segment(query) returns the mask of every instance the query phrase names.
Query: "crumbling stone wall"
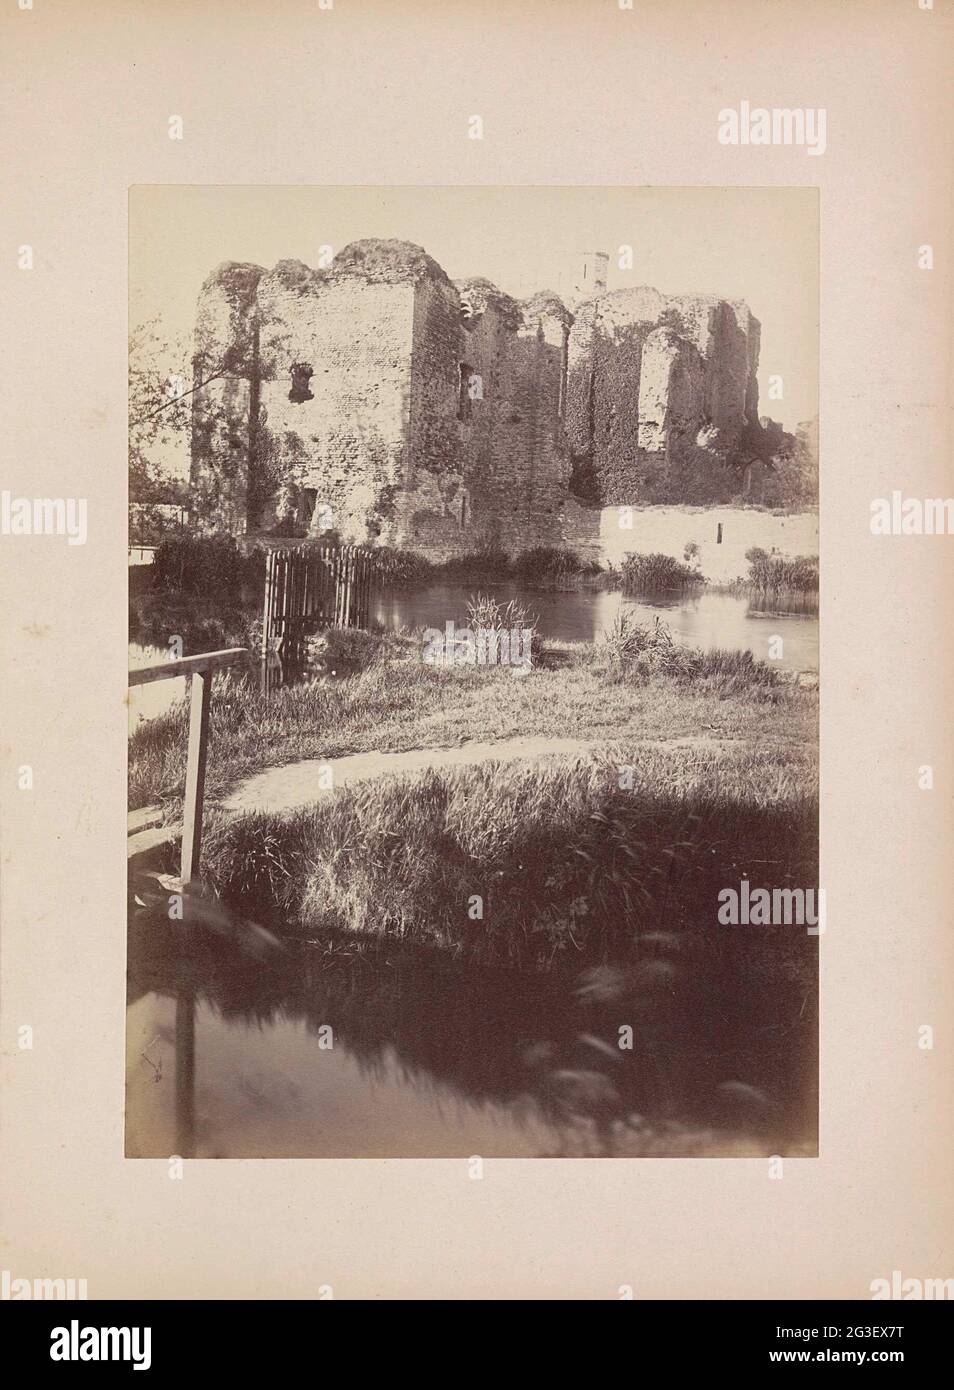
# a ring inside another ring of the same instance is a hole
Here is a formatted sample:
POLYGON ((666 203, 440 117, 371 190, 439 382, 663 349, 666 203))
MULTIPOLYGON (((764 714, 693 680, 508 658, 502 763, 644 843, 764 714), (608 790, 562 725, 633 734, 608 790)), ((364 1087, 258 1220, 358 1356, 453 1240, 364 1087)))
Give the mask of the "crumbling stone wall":
POLYGON ((664 452, 671 438, 683 438, 695 433, 700 400, 704 394, 704 368, 702 359, 693 345, 667 325, 652 329, 644 340, 639 375, 637 444, 648 452, 664 452))
POLYGON ((442 556, 455 553, 459 546, 462 502, 464 497, 463 461, 457 421, 459 369, 460 305, 457 290, 442 273, 426 277, 417 285, 411 334, 412 354, 410 373, 408 439, 404 485, 396 500, 394 543, 424 552, 431 548, 442 556))
POLYGON ((538 296, 521 305, 482 279, 458 285, 465 307, 459 358, 479 385, 477 395, 464 398, 458 421, 469 510, 464 546, 496 545, 510 551, 559 542, 558 509, 566 493, 569 468, 561 418, 561 396, 568 314, 554 297, 538 296))
POLYGON ((646 482, 676 455, 704 470, 709 460, 715 469, 741 463, 746 427, 757 423, 758 324, 744 304, 732 304, 707 296, 663 296, 651 288, 643 287, 602 294, 579 305, 570 335, 567 413, 567 434, 574 461, 573 490, 580 499, 594 504, 633 503, 645 496, 646 482))
POLYGON ((196 382, 201 384, 193 404, 193 494, 210 527, 298 535, 334 530, 345 539, 407 546, 436 559, 493 544, 512 552, 540 545, 572 545, 596 558, 601 544, 600 507, 668 499, 670 492, 703 501, 712 479, 731 497, 746 466, 770 437, 757 417, 758 325, 745 306, 703 296, 666 297, 649 287, 599 294, 570 311, 546 291, 519 303, 482 278, 453 283, 423 249, 406 242, 367 240, 346 246, 325 271, 286 259, 270 270, 229 262, 208 279, 199 298, 196 333, 196 382))

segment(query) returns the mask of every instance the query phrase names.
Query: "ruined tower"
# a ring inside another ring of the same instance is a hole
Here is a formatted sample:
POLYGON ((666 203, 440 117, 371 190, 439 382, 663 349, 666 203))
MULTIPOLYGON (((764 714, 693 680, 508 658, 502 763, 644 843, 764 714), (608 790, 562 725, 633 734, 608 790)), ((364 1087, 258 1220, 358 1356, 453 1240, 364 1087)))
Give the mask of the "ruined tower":
POLYGON ((599 251, 589 251, 582 254, 576 267, 573 286, 571 292, 571 306, 606 292, 609 258, 607 253, 599 251))
POLYGON ((402 241, 366 240, 345 246, 327 270, 314 271, 299 261, 280 261, 273 270, 227 262, 210 276, 200 293, 196 334, 196 380, 206 382, 194 396, 192 488, 196 512, 209 527, 244 534, 318 535, 329 529, 350 541, 387 543, 416 549, 438 559, 487 542, 520 550, 535 543, 560 543, 559 501, 565 494, 570 470, 561 421, 570 315, 556 297, 536 295, 521 305, 482 278, 454 284, 424 249, 402 241))
POLYGON ((666 296, 648 286, 605 292, 576 306, 568 356, 566 432, 574 459, 575 487, 580 495, 598 506, 640 503, 651 488, 656 496, 668 477, 680 471, 684 481, 683 495, 665 498, 674 502, 716 500, 716 489, 706 485, 718 478, 723 491, 733 491, 732 471, 740 464, 753 431, 759 432, 757 372, 761 326, 745 304, 702 295, 666 296))

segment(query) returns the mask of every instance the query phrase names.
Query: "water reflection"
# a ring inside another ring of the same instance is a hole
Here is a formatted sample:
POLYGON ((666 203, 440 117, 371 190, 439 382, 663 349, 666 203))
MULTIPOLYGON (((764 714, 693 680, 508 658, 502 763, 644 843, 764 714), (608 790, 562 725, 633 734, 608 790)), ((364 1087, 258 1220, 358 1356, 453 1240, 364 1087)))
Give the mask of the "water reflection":
POLYGON ((176 1150, 181 1157, 193 1157, 195 1153, 195 995, 191 988, 184 986, 177 990, 175 1020, 175 1098, 176 1150))
MULTIPOLYGON (((610 629, 621 607, 642 622, 661 616, 684 643, 707 649, 718 647, 748 650, 761 659, 768 659, 770 637, 783 638, 783 656, 772 663, 789 670, 818 671, 817 599, 790 597, 779 603, 768 598, 709 592, 637 597, 605 590, 540 591, 509 584, 492 586, 485 585, 433 584, 427 586, 391 589, 379 594, 372 607, 373 621, 394 630, 433 627, 443 629, 447 620, 466 627, 468 597, 479 590, 491 591, 505 602, 513 597, 526 604, 537 617, 542 635, 553 639, 593 642, 610 629)), ((129 694, 132 724, 164 712, 185 695, 185 677, 132 688, 129 694)), ((247 676, 264 694, 301 677, 301 667, 270 653, 265 663, 252 651, 247 676)), ((168 661, 168 650, 130 643, 130 667, 168 661)))
POLYGON ((777 663, 784 668, 805 671, 818 669, 818 635, 817 602, 794 597, 772 602, 769 597, 700 591, 649 597, 628 595, 612 590, 579 589, 564 591, 528 590, 512 584, 468 586, 435 584, 420 588, 394 589, 379 596, 373 612, 376 621, 394 628, 434 627, 442 630, 447 620, 466 627, 467 597, 479 589, 492 592, 505 602, 513 597, 526 604, 537 617, 542 636, 560 640, 593 642, 612 627, 620 607, 641 622, 661 616, 683 642, 700 648, 747 649, 763 660, 768 658, 770 636, 783 637, 784 658, 777 663))
POLYGON ((815 1010, 792 970, 766 984, 764 968, 777 948, 768 943, 764 961, 745 942, 729 940, 721 958, 702 975, 694 962, 658 937, 635 962, 555 977, 468 966, 417 951, 363 947, 341 940, 276 945, 263 953, 261 937, 230 939, 136 909, 130 918, 127 1126, 129 1156, 262 1157, 660 1155, 815 1152, 815 1010))

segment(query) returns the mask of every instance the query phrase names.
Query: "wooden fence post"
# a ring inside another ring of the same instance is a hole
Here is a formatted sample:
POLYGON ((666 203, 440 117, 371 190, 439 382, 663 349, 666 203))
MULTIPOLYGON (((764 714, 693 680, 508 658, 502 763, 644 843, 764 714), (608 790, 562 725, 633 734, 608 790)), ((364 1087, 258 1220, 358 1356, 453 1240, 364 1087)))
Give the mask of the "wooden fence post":
POLYGON ((195 670, 192 676, 191 704, 184 806, 180 877, 183 889, 198 877, 201 848, 203 803, 209 728, 210 697, 213 674, 211 669, 195 670))
POLYGON ((274 552, 270 550, 266 555, 265 589, 263 615, 262 652, 263 659, 267 658, 270 643, 273 618, 272 614, 273 606, 274 567, 274 552))

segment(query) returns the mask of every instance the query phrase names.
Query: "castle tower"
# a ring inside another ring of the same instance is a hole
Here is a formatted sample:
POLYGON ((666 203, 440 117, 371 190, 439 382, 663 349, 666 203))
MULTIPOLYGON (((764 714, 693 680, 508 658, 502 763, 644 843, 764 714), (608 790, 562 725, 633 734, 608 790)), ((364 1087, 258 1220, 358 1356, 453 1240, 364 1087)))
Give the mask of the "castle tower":
POLYGON ((599 251, 584 252, 576 267, 572 292, 572 298, 575 303, 606 292, 609 254, 599 251))

